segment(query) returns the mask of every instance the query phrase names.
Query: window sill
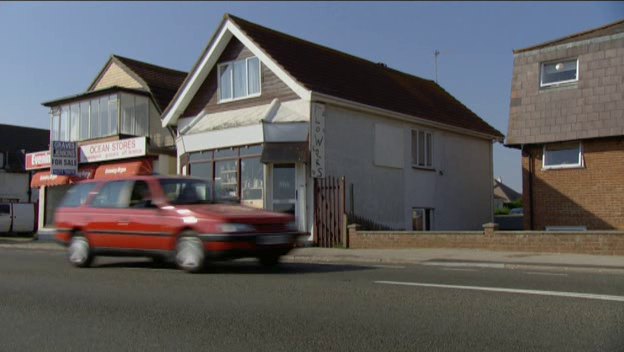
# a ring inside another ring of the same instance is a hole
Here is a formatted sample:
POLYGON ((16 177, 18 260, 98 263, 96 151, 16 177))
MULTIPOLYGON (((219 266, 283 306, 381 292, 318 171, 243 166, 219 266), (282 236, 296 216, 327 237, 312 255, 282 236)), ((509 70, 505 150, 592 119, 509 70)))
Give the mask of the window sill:
POLYGON ((427 171, 434 172, 436 171, 436 169, 432 167, 419 166, 415 165, 411 165, 412 169, 417 170, 427 171))
POLYGON ((239 101, 253 98, 260 97, 261 95, 259 92, 258 94, 250 95, 242 97, 229 99, 225 100, 220 100, 216 103, 219 104, 224 104, 228 103, 235 102, 239 101))
POLYGON ((561 170, 580 169, 585 169, 584 165, 572 165, 570 166, 562 166, 546 167, 542 167, 541 171, 561 170))
POLYGON ((573 81, 571 82, 567 82, 556 84, 552 84, 538 87, 540 92, 545 92, 555 90, 574 89, 578 87, 578 81, 573 81))

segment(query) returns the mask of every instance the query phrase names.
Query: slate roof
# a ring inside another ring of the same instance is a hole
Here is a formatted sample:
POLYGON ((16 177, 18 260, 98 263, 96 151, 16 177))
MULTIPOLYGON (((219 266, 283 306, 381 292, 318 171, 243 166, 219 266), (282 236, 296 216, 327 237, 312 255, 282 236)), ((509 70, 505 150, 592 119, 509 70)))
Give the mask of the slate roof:
POLYGON ((415 116, 441 123, 499 137, 504 135, 491 126, 433 81, 424 79, 395 70, 382 65, 288 35, 250 22, 228 14, 229 18, 259 46, 300 83, 309 90, 401 113, 415 116))
POLYGON ((150 91, 161 111, 164 111, 167 106, 176 93, 178 89, 188 74, 185 72, 159 66, 117 55, 111 56, 117 59, 138 76, 146 83, 150 91))
POLYGON ((601 27, 578 33, 533 46, 527 48, 514 50, 514 54, 535 50, 547 47, 590 39, 605 36, 616 35, 614 34, 624 33, 624 19, 601 27))
POLYGON ((500 181, 501 180, 496 179, 494 181, 494 187, 493 191, 494 193, 494 197, 504 200, 506 202, 511 202, 517 200, 522 197, 522 195, 500 181))
POLYGON ((8 162, 7 171, 24 171, 25 162, 24 157, 25 153, 35 152, 49 149, 49 141, 50 139, 49 130, 45 129, 34 128, 4 124, 0 124, 0 152, 4 152, 8 154, 7 160, 8 162), (20 152, 23 148, 24 153, 20 152))

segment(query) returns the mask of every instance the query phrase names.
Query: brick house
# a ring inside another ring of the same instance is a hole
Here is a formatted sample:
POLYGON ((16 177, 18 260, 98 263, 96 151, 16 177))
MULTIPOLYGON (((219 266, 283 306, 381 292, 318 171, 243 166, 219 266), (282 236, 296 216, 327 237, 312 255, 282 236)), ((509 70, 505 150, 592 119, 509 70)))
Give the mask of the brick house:
POLYGON ((279 32, 230 15, 226 15, 194 67, 163 114, 163 125, 175 129, 180 173, 204 178, 212 182, 214 198, 233 200, 251 206, 294 214, 300 231, 315 233, 317 213, 326 212, 329 207, 322 208, 316 188, 321 179, 344 176, 346 180, 347 211, 395 229, 436 230, 481 229, 482 224, 492 220, 492 144, 503 139, 503 135, 434 82, 392 69, 381 63, 372 62, 279 32))
POLYGON ((527 230, 560 230, 565 228, 595 230, 624 229, 624 128, 624 20, 605 26, 535 46, 514 51, 514 65, 511 95, 509 129, 505 145, 522 150, 524 226, 527 230))

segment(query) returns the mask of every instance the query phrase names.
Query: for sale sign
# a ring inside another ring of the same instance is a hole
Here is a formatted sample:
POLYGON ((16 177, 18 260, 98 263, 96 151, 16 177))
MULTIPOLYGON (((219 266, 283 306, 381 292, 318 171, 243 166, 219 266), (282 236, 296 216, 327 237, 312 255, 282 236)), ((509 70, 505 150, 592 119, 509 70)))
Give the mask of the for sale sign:
POLYGON ((76 175, 78 167, 78 150, 76 142, 52 141, 51 160, 51 173, 54 175, 76 175))

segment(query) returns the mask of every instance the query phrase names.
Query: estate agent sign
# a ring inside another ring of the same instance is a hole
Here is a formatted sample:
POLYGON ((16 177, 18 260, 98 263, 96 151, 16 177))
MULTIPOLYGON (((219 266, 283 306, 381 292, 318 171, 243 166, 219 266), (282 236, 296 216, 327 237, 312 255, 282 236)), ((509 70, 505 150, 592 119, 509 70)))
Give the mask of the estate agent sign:
POLYGON ((56 175, 74 175, 77 173, 78 165, 78 155, 76 142, 52 141, 51 160, 51 174, 56 175))

